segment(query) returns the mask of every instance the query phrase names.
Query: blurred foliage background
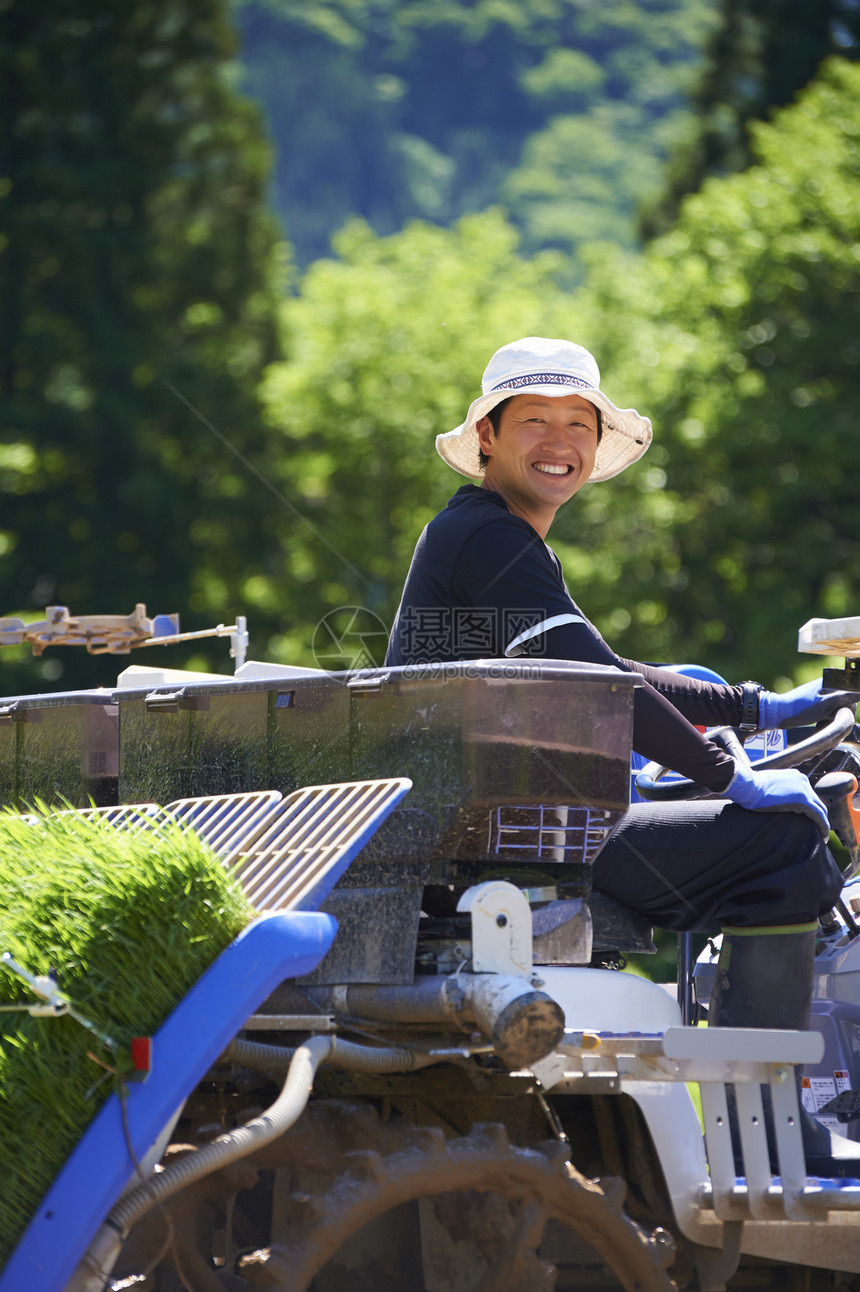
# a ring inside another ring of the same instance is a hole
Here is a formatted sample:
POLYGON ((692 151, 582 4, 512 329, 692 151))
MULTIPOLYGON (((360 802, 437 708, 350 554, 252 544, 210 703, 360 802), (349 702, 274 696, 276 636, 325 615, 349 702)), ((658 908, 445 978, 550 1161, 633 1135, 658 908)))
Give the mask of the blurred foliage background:
MULTIPOLYGON (((462 482, 433 452, 433 436, 461 422, 494 347, 528 333, 573 337, 596 352, 610 397, 651 415, 656 437, 648 456, 617 480, 585 488, 558 518, 552 534, 573 593, 620 652, 644 660, 696 659, 735 680, 750 676, 777 687, 816 673, 822 661, 796 655, 796 629, 810 617, 860 613, 860 440, 852 422, 860 391, 860 8, 851 0, 532 0, 152 0, 0 1, 0 614, 36 620, 54 603, 78 613, 178 612, 189 630, 248 615, 253 657, 311 663, 314 626, 334 606, 365 606, 389 624, 418 532, 462 482)), ((21 647, 0 654, 3 695, 111 682, 123 662, 54 649, 36 661, 21 647)), ((224 642, 158 654, 159 662, 231 671, 224 642)))

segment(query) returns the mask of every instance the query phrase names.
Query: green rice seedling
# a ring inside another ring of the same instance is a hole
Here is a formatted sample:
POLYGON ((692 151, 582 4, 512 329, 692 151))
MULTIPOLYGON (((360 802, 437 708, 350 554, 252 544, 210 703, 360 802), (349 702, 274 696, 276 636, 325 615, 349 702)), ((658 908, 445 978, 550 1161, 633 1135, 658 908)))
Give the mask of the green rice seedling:
MULTIPOLYGON (((42 817, 32 823, 12 811, 0 812, 0 948, 33 976, 55 974, 58 988, 91 1028, 70 1017, 33 1017, 22 1011, 0 1013, 0 1267, 6 1260, 33 1213, 118 1078, 127 1067, 131 1037, 152 1035, 211 963, 255 914, 211 850, 193 833, 172 825, 119 831, 99 819, 87 820, 73 813, 42 817)), ((36 1002, 36 995, 4 964, 0 963, 0 1005, 36 1002)))

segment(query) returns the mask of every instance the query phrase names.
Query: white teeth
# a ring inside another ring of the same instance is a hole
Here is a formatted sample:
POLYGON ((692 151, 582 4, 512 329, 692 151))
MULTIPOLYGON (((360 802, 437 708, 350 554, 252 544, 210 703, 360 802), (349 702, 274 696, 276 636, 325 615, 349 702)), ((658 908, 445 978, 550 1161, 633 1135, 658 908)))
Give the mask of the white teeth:
POLYGON ((565 465, 553 465, 546 463, 537 463, 533 464, 537 470, 545 473, 557 475, 566 475, 568 472, 568 467, 565 465))

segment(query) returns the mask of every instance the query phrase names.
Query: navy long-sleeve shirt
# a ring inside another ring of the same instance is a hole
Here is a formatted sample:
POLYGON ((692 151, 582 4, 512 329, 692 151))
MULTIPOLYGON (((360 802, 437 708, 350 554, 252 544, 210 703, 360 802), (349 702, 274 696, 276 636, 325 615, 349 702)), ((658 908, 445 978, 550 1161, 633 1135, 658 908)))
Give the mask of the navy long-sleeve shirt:
POLYGON ((417 543, 389 643, 385 664, 400 665, 528 655, 606 665, 643 675, 646 685, 634 691, 634 749, 717 792, 725 789, 735 770, 732 759, 691 725, 738 725, 741 712, 742 688, 702 681, 620 657, 612 651, 569 594, 558 557, 527 522, 511 513, 499 493, 465 484, 423 532, 417 543))

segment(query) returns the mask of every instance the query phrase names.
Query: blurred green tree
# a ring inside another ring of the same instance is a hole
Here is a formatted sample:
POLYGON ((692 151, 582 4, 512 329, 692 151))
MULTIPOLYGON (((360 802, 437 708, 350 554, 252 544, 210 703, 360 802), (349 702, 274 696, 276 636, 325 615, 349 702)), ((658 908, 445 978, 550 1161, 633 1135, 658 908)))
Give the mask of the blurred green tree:
POLYGON ((608 240, 629 248, 635 245, 638 214, 643 199, 659 190, 666 147, 660 144, 667 129, 649 128, 639 108, 623 102, 595 105, 591 112, 554 116, 546 127, 532 134, 525 143, 519 165, 507 174, 501 190, 510 213, 522 229, 525 250, 554 246, 571 254, 566 272, 571 281, 583 277, 577 255, 582 244, 595 239, 608 240))
POLYGON ((629 245, 636 243, 636 202, 661 190, 661 164, 684 130, 687 92, 700 68, 702 46, 715 21, 715 0, 602 0, 543 0, 538 6, 480 0, 238 0, 246 86, 263 104, 275 147, 274 204, 285 217, 300 264, 328 253, 330 236, 352 213, 364 217, 380 235, 392 233, 413 217, 449 224, 460 216, 503 201, 522 230, 527 251, 553 244, 570 251, 597 228, 610 229, 629 245))
POLYGON ((664 168, 669 157, 688 137, 692 124, 688 98, 700 73, 700 54, 716 17, 711 4, 663 2, 631 5, 616 0, 599 6, 576 4, 569 7, 572 48, 551 48, 541 62, 521 74, 521 85, 547 111, 546 121, 526 138, 518 165, 504 178, 500 196, 523 233, 523 250, 554 246, 572 254, 567 276, 574 281, 582 276, 576 253, 583 243, 601 237, 631 248, 637 244, 639 211, 656 200, 665 185, 664 168))
POLYGON ((566 567, 573 587, 578 563, 604 631, 637 658, 694 658, 737 680, 752 675, 767 683, 813 675, 823 661, 796 655, 797 629, 809 618, 857 614, 860 595, 860 446, 854 424, 860 390, 858 319, 860 296, 860 66, 833 59, 795 105, 751 131, 757 164, 739 176, 707 182, 701 193, 686 200, 676 227, 637 257, 595 248, 588 283, 576 301, 599 357, 656 423, 655 443, 644 461, 612 485, 614 499, 586 490, 579 507, 556 526, 555 537, 572 543, 566 567), (599 552, 590 552, 575 526, 602 518, 599 552))
POLYGON ((668 229, 675 222, 682 197, 698 190, 706 177, 742 170, 755 160, 749 123, 766 119, 773 111, 791 103, 799 91, 813 80, 825 59, 835 54, 855 59, 860 55, 860 9, 850 0, 819 0, 809 5, 790 0, 720 0, 720 22, 707 44, 704 71, 691 99, 696 121, 689 137, 678 144, 668 167, 666 187, 657 202, 646 203, 641 227, 648 236, 668 229))
MULTIPOLYGON (((268 157, 255 108, 236 93, 235 38, 222 0, 148 0, 147 4, 118 5, 111 0, 49 0, 40 5, 8 0, 0 8, 0 468, 0 611, 9 614, 63 602, 80 614, 128 612, 140 600, 153 611, 190 611, 187 626, 202 627, 245 608, 245 582, 255 562, 265 564, 267 544, 260 500, 264 487, 236 454, 264 465, 267 439, 255 391, 262 366, 276 355, 277 229, 264 204, 268 157)), ((51 653, 38 665, 4 657, 5 691, 29 678, 69 686, 105 673, 79 652, 51 653)))

